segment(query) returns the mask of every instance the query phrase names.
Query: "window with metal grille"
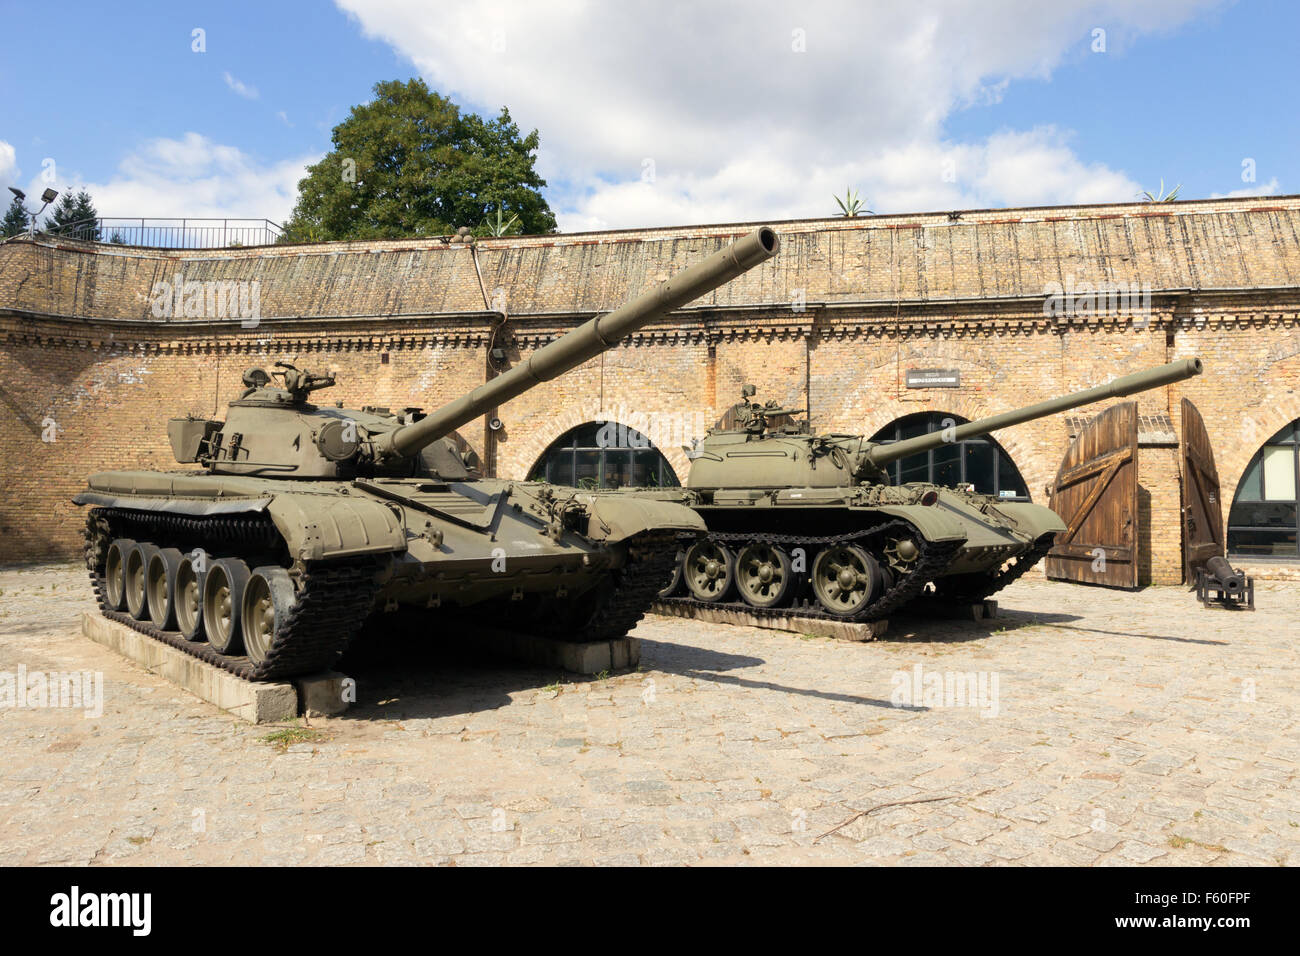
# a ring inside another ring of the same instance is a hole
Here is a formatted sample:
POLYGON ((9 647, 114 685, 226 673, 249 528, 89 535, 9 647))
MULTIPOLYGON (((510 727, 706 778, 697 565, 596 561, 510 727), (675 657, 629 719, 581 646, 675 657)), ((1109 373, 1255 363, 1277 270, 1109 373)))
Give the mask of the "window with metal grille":
POLYGON ((639 431, 616 422, 593 422, 571 429, 550 445, 533 467, 528 479, 588 489, 631 487, 675 487, 680 485, 677 475, 663 454, 639 431))
MULTIPOLYGON (((926 482, 947 486, 971 484, 977 492, 1008 500, 1030 501, 1027 487, 1012 459, 991 437, 981 437, 946 444, 932 450, 907 457, 891 464, 886 469, 893 483, 926 482)), ((967 420, 958 416, 943 413, 921 412, 899 418, 872 436, 870 441, 885 444, 937 431, 949 426, 964 424, 967 420)))

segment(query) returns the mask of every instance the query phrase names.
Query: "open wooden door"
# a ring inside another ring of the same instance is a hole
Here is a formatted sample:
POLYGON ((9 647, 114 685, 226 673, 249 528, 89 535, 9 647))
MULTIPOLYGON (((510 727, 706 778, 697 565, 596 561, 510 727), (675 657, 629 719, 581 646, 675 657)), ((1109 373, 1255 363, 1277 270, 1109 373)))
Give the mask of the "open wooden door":
POLYGON ((1066 522, 1067 530, 1057 535, 1056 543, 1048 555, 1045 567, 1047 578, 1126 588, 1138 587, 1138 415, 1135 401, 1113 406, 1090 420, 1067 450, 1050 492, 1049 506, 1066 522))
POLYGON ((1184 397, 1181 402, 1181 430, 1179 450, 1179 461, 1181 474, 1184 553, 1184 582, 1195 582, 1197 572, 1210 557, 1225 556, 1223 522, 1219 478, 1209 437, 1201 414, 1192 402, 1184 397))

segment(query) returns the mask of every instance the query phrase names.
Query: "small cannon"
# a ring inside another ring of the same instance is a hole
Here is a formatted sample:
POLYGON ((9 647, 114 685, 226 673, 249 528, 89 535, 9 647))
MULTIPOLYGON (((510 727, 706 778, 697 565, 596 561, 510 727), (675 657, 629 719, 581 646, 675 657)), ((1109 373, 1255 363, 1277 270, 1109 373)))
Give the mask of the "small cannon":
POLYGON ((1234 607, 1254 610, 1254 586, 1252 578, 1234 569, 1228 560, 1222 556, 1216 556, 1208 559, 1202 568, 1196 570, 1196 587, 1197 597, 1207 608, 1213 600, 1226 607, 1234 607), (1211 592, 1215 592, 1215 597, 1211 599, 1211 592))

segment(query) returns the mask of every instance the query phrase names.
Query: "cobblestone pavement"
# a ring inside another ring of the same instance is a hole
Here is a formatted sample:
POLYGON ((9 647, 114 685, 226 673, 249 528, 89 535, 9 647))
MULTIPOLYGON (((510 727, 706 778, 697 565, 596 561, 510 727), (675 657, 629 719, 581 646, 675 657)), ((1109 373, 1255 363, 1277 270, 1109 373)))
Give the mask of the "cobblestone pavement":
POLYGON ((1044 864, 1300 864, 1298 584, 1263 584, 1256 614, 1204 609, 1183 589, 1156 588, 1138 595, 1029 580, 1004 591, 1000 619, 982 623, 895 619, 886 640, 863 645, 665 618, 644 621, 642 671, 589 680, 453 657, 375 638, 370 653, 349 663, 361 701, 346 716, 283 729, 246 726, 79 636, 78 614, 91 606, 83 571, 64 566, 0 572, 0 672, 92 670, 103 674, 104 712, 94 719, 73 708, 0 708, 0 863, 487 864, 513 863, 1044 864), (966 703, 934 693, 933 676, 977 675, 966 703), (824 834, 874 806, 922 800, 877 810, 824 834))

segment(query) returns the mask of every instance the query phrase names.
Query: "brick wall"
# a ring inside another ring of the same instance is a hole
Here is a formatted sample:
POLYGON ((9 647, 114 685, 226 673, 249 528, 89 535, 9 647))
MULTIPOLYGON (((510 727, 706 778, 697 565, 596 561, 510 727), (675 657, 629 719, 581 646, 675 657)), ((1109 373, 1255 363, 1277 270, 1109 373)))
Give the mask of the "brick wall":
MULTIPOLYGON (((1206 375, 1138 398, 1143 411, 1177 415, 1183 394, 1199 405, 1215 446, 1227 502, 1257 445, 1300 412, 1300 198, 1177 203, 1168 215, 1144 205, 964 213, 957 223, 939 215, 782 223, 783 255, 696 305, 655 323, 606 355, 505 405, 494 451, 497 474, 522 478, 553 439, 581 422, 614 417, 648 432, 684 480, 688 464, 680 447, 722 417, 745 381, 758 385, 759 397, 810 410, 816 429, 871 434, 899 416, 919 411, 947 412, 973 419, 1103 382, 1116 375, 1194 354, 1206 359, 1206 375), (1066 279, 1145 283, 1152 291, 1152 316, 1044 316, 1044 288, 1066 279), (957 368, 960 389, 902 388, 906 368, 957 368)), ((615 305, 750 228, 740 225, 482 241, 474 250, 422 239, 178 253, 23 239, 0 243, 0 539, 0 560, 39 560, 74 552, 82 519, 68 501, 89 472, 116 467, 172 468, 164 421, 173 414, 219 414, 239 388, 242 369, 286 359, 341 375, 330 396, 348 404, 439 405, 484 380, 489 341, 505 346, 512 363, 599 310, 615 305), (259 282, 261 317, 252 329, 233 319, 154 315, 155 286, 179 273, 191 282, 259 282), (510 316, 493 340, 499 302, 510 316)), ((1144 579, 1173 584, 1181 574, 1176 457, 1169 449, 1143 448, 1144 579)), ((1060 416, 1004 430, 997 435, 1040 502, 1068 442, 1060 416)), ((485 428, 476 422, 463 435, 480 454, 487 451, 485 428)))

